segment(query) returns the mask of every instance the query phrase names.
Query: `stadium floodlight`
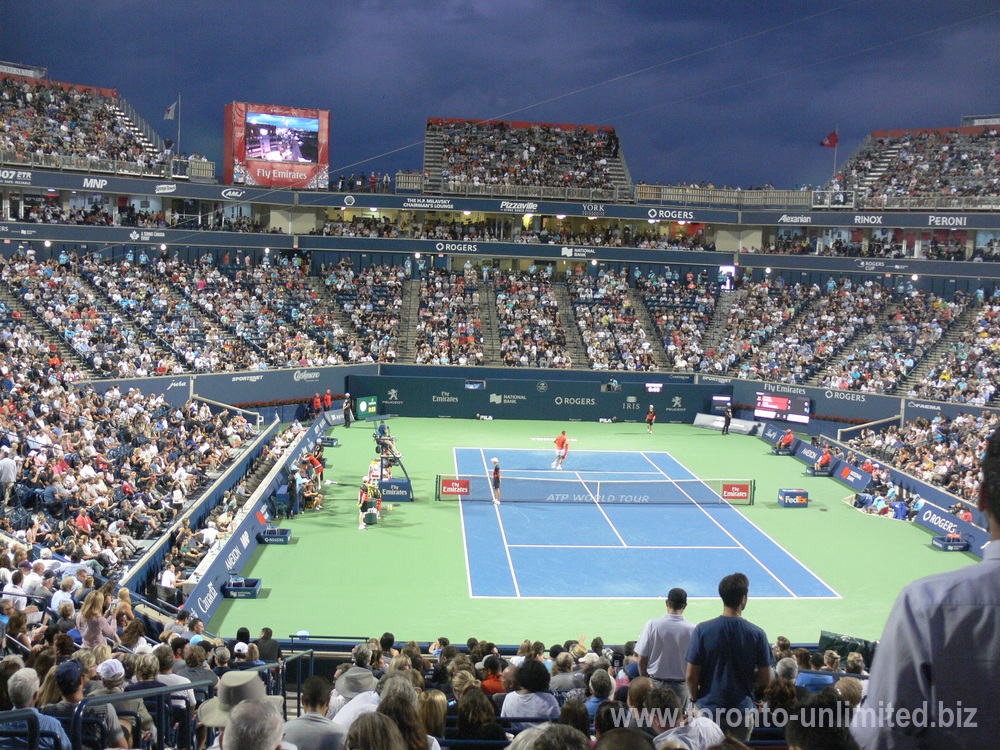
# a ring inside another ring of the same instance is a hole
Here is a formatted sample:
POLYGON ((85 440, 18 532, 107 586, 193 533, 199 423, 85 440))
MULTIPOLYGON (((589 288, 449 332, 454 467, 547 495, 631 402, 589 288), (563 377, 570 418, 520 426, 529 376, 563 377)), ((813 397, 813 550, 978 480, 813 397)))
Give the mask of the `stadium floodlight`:
POLYGON ((264 250, 264 252, 266 255, 270 254, 271 251, 269 247, 265 247, 264 250))
POLYGON ((587 217, 589 221, 596 221, 598 217, 592 216, 589 217, 587 217))
POLYGON ((45 240, 44 242, 44 246, 47 248, 49 248, 51 247, 51 243, 49 240, 45 240))
POLYGON ((765 274, 769 275, 773 272, 772 271, 771 267, 766 267, 765 270, 765 274))
POLYGON ((912 281, 916 282, 917 280, 918 282, 919 278, 918 274, 913 274, 911 277, 912 281))
POLYGON ((167 249, 167 245, 165 244, 161 244, 160 246, 160 250, 162 251, 166 251, 167 249))
POLYGON ((378 211, 379 210, 375 207, 370 207, 370 211, 374 213, 378 211))
POLYGON ((557 214, 556 217, 558 220, 562 220, 566 218, 566 215, 564 214, 557 214))
POLYGON ((414 254, 414 258, 416 259, 420 259, 421 255, 421 253, 419 252, 415 252, 414 254))
POLYGON ((678 225, 682 226, 687 224, 687 221, 683 220, 678 220, 677 223, 678 225))
POLYGON ((524 215, 524 219, 527 220, 529 220, 534 217, 532 216, 535 214, 531 213, 525 213, 524 215))
POLYGON ((469 210, 464 210, 463 213, 464 216, 470 216, 472 212, 469 210))
POLYGON ((598 263, 597 259, 592 259, 591 261, 591 265, 593 266, 597 266, 598 264, 598 263))

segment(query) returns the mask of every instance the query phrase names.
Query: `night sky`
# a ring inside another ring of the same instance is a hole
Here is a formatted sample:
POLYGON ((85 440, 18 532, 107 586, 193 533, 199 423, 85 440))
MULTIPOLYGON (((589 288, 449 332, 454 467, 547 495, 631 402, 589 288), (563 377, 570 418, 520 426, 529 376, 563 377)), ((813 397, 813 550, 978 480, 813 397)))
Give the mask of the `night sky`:
POLYGON ((706 181, 747 187, 768 182, 779 188, 825 181, 832 171, 833 152, 817 143, 839 125, 842 162, 873 129, 958 125, 962 115, 1000 113, 1000 4, 995 0, 933 1, 878 0, 623 2, 439 2, 257 2, 165 2, 0 0, 0 59, 47 67, 53 80, 116 88, 163 136, 175 137, 175 124, 162 120, 165 109, 182 93, 181 149, 222 162, 223 107, 232 100, 331 110, 331 173, 421 168, 423 127, 428 116, 513 119, 616 126, 633 179, 649 182, 706 181))

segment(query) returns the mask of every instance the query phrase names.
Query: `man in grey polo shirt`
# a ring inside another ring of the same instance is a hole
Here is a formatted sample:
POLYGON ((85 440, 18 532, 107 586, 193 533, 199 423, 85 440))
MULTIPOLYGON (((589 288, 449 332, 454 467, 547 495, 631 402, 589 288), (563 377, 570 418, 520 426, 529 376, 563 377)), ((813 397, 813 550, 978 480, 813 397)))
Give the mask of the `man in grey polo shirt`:
POLYGON ((304 712, 297 718, 285 722, 284 731, 284 740, 293 744, 300 750, 341 750, 348 731, 325 717, 330 699, 332 684, 324 677, 315 675, 305 680, 300 698, 304 712))
POLYGON ((674 588, 669 591, 666 602, 667 614, 650 620, 646 623, 635 647, 640 675, 651 678, 659 687, 669 688, 675 692, 685 707, 688 699, 688 692, 685 681, 686 669, 686 654, 695 625, 684 619, 683 613, 687 605, 687 594, 683 588, 674 588))

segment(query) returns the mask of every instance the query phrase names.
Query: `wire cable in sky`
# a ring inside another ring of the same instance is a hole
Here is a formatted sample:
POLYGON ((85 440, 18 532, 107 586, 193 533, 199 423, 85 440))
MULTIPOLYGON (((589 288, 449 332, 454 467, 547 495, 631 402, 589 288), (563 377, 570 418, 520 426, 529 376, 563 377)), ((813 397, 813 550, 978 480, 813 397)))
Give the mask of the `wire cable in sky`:
MULTIPOLYGON (((853 0, 853 1, 756 32, 732 39, 692 52, 681 55, 649 66, 616 76, 505 112, 480 119, 487 120, 501 120, 516 114, 642 74, 659 68, 678 63, 735 45, 762 36, 836 12, 870 0, 853 0)), ((336 168, 331 168, 331 172, 341 171, 423 145, 424 141, 420 140, 365 159, 336 168)))

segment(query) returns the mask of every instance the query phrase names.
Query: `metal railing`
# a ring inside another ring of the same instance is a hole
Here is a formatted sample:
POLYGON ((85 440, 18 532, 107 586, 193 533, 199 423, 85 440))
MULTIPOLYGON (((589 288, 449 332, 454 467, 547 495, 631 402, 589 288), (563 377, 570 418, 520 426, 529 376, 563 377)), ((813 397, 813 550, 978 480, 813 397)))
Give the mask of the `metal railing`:
POLYGON ((635 185, 635 200, 639 203, 660 203, 717 206, 740 209, 751 208, 810 208, 812 203, 812 192, 805 190, 744 190, 646 185, 635 185))
POLYGON ((151 177, 163 179, 190 179, 196 181, 215 182, 215 163, 196 160, 174 159, 165 162, 153 164, 141 164, 137 162, 112 159, 96 159, 78 156, 29 153, 23 153, 10 150, 0 150, 0 165, 10 166, 19 169, 50 169, 64 171, 82 172, 90 174, 110 174, 131 177, 151 177))

